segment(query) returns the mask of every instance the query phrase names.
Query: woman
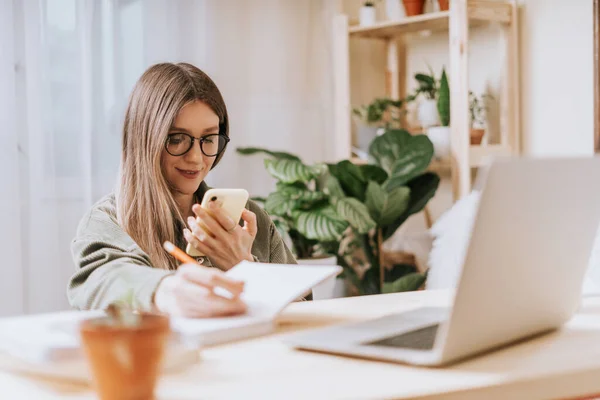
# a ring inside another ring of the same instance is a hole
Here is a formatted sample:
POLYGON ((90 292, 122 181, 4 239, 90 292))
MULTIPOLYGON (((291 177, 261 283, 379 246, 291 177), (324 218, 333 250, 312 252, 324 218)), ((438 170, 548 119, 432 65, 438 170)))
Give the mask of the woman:
POLYGON ((102 308, 133 293, 136 308, 143 310, 152 310, 186 317, 206 317, 244 313, 245 306, 238 296, 243 289, 243 283, 232 280, 223 273, 243 260, 291 264, 297 263, 266 213, 250 200, 242 215, 243 227, 215 207, 211 216, 198 206, 207 188, 204 180, 209 171, 217 165, 222 157, 229 139, 227 110, 218 88, 208 76, 192 65, 163 63, 152 66, 141 77, 132 92, 124 120, 120 180, 116 193, 107 196, 94 205, 80 223, 72 245, 72 253, 77 269, 70 281, 68 292, 70 304, 79 309, 102 308), (161 246, 168 240, 183 248, 190 243, 207 256, 198 260, 204 267, 178 264, 161 246), (229 291, 234 296, 222 297, 212 291, 217 286, 229 291), (198 223, 208 227, 213 235, 205 235, 198 223))

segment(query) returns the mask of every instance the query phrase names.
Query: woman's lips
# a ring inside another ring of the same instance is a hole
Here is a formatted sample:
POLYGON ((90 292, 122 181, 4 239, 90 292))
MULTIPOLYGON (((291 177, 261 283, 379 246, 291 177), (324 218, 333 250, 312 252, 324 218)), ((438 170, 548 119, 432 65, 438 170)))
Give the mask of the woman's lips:
POLYGON ((188 179, 196 179, 198 176, 200 172, 199 170, 188 170, 177 168, 175 169, 184 177, 188 179))

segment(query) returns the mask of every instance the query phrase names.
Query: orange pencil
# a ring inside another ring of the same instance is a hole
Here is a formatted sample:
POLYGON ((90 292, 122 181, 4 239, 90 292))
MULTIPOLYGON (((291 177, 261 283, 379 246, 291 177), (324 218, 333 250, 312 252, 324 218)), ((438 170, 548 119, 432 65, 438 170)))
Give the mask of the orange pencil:
POLYGON ((199 265, 195 260, 176 246, 172 243, 169 241, 165 241, 163 245, 164 249, 170 254, 172 255, 178 260, 183 263, 190 263, 199 265))

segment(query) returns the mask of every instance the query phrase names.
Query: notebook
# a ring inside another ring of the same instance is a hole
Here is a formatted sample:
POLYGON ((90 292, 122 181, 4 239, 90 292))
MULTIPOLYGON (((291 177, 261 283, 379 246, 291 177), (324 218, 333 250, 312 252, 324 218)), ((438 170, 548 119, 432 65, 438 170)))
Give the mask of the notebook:
POLYGON ((276 317, 286 306, 308 294, 313 287, 322 282, 341 273, 343 269, 339 266, 323 265, 293 265, 256 263, 244 261, 228 271, 226 275, 245 282, 245 288, 241 297, 248 306, 248 310, 244 315, 232 317, 204 319, 172 318, 171 323, 174 331, 178 333, 180 339, 187 344, 196 345, 210 345, 265 334, 273 330, 276 317))
MULTIPOLYGON (((176 371, 198 362, 200 347, 268 334, 274 329, 277 315, 290 303, 308 294, 313 287, 327 279, 339 274, 342 270, 340 266, 291 265, 242 262, 225 274, 246 282, 242 298, 248 306, 247 312, 242 316, 203 319, 171 318, 172 337, 167 348, 164 366, 164 373, 176 371)), ((0 351, 9 357, 1 357, 0 368, 33 373, 71 380, 88 381, 90 376, 79 344, 78 325, 84 319, 102 315, 103 311, 65 311, 63 312, 0 318, 0 351)))

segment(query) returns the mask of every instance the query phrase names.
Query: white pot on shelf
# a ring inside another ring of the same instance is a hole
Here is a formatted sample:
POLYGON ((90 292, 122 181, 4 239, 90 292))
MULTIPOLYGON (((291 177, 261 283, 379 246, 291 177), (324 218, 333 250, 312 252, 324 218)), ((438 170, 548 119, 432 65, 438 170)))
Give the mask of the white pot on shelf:
POLYGON ((434 157, 438 159, 445 159, 449 158, 450 154, 450 126, 435 126, 427 128, 427 135, 433 144, 434 148, 434 157))
POLYGON ((439 115, 437 107, 437 99, 422 99, 418 106, 417 113, 417 117, 420 124, 424 129, 431 127, 436 126, 440 124, 439 115))
POLYGON ((375 7, 373 6, 362 6, 359 11, 359 25, 362 26, 370 26, 375 24, 376 20, 376 14, 375 7))
MULTIPOLYGON (((332 277, 315 286, 312 290, 313 300, 319 300, 345 297, 347 293, 345 280, 341 278, 332 277)), ((304 259, 298 259, 298 264, 307 265, 337 265, 337 259, 334 255, 329 257, 304 259)))
POLYGON ((385 6, 387 19, 391 21, 395 21, 400 20, 405 17, 404 7, 401 4, 401 0, 385 0, 385 6))

